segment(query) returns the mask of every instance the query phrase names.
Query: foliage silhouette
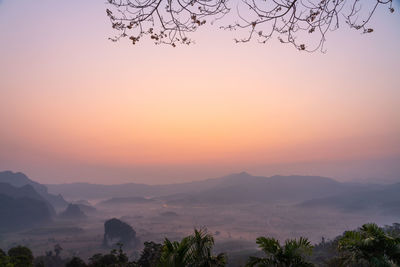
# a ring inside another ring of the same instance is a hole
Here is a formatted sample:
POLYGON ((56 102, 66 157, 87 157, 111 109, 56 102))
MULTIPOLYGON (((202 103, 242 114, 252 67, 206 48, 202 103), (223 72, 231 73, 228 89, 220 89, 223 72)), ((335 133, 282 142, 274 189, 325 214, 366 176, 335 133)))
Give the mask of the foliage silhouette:
POLYGON ((8 252, 9 260, 13 267, 29 267, 33 266, 33 262, 34 258, 32 252, 29 248, 22 246, 16 246, 18 247, 11 248, 8 252))
POLYGON ((71 260, 66 263, 65 267, 85 267, 87 266, 85 262, 81 259, 78 257, 73 257, 71 260))
POLYGON ((306 256, 311 255, 313 247, 309 241, 305 238, 301 237, 299 240, 293 239, 286 240, 284 245, 282 246, 279 241, 273 238, 259 237, 256 242, 264 253, 266 254, 266 257, 261 258, 257 257, 250 257, 250 258, 247 264, 248 267, 257 266, 265 266, 288 267, 301 267, 314 266, 311 262, 307 261, 306 256))
POLYGON ((152 242, 145 242, 144 245, 144 249, 143 249, 139 259, 138 258, 137 264, 142 267, 149 267, 156 266, 160 264, 160 259, 162 251, 162 246, 163 245, 152 242))
POLYGON ((199 230, 195 229, 193 234, 182 239, 181 242, 175 241, 171 242, 168 238, 165 239, 160 260, 161 266, 169 267, 188 266, 194 267, 207 266, 225 266, 226 262, 226 258, 225 254, 212 255, 212 249, 214 245, 214 239, 212 235, 208 233, 206 229, 201 229, 199 230))
MULTIPOLYGON (((291 239, 287 240, 281 245, 279 241, 273 238, 259 237, 256 242, 261 249, 265 253, 265 257, 249 257, 247 266, 294 267, 324 266, 329 267, 389 267, 400 266, 400 224, 393 224, 393 226, 386 226, 382 228, 370 223, 365 224, 355 231, 347 231, 342 235, 330 241, 323 240, 313 247, 307 238, 291 239)), ((208 233, 206 229, 195 229, 193 234, 185 237, 179 242, 165 238, 163 245, 152 242, 145 242, 140 258, 136 261, 130 261, 127 255, 123 250, 123 244, 117 243, 118 249, 113 249, 107 254, 94 254, 87 264, 81 259, 77 257, 62 259, 60 255, 62 250, 60 245, 56 244, 53 251, 47 251, 45 256, 34 257, 30 249, 22 246, 13 247, 6 253, 0 249, 0 267, 56 267, 60 266, 73 267, 178 267, 219 267, 226 266, 227 260, 225 253, 213 255, 214 239, 212 235, 208 233)))
POLYGON ((168 44, 174 47, 178 44, 189 44, 193 42, 187 35, 195 31, 201 26, 208 22, 212 24, 226 16, 228 22, 223 21, 223 29, 245 32, 244 37, 235 39, 238 42, 246 42, 256 38, 260 43, 264 43, 275 35, 282 43, 288 43, 300 50, 314 51, 320 49, 324 52, 324 44, 326 40, 326 33, 338 29, 340 24, 345 23, 352 28, 367 34, 374 31, 369 26, 371 19, 379 7, 384 6, 388 8, 388 12, 394 13, 392 0, 311 0, 307 1, 295 0, 267 0, 263 1, 247 0, 234 1, 232 6, 230 1, 225 0, 108 0, 109 8, 106 12, 112 24, 112 28, 118 31, 117 35, 110 39, 114 41, 127 37, 135 44, 146 35, 157 44, 168 44), (314 45, 305 43, 303 39, 314 40, 314 45), (237 11, 232 14, 231 10, 237 11))
POLYGON ((391 236, 382 229, 372 222, 368 224, 365 224, 356 231, 346 231, 339 241, 338 249, 343 252, 343 259, 346 264, 355 264, 359 266, 378 266, 385 267, 400 265, 400 238, 391 236))

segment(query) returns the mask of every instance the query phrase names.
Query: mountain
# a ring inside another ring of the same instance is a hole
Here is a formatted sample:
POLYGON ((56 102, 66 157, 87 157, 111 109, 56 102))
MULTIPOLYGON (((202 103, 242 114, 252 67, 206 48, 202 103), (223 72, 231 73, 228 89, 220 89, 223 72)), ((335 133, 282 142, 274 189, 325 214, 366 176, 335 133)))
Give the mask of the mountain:
POLYGON ((42 196, 37 193, 31 185, 27 185, 20 187, 15 187, 6 183, 0 183, 0 232, 16 230, 27 228, 41 224, 45 222, 49 222, 55 213, 54 209, 42 196))
POLYGON ((314 198, 327 197, 342 193, 363 190, 364 185, 345 183, 341 183, 329 178, 314 176, 274 176, 270 177, 254 176, 244 172, 221 177, 199 181, 178 184, 156 185, 135 184, 133 183, 117 185, 102 185, 96 184, 78 183, 55 185, 47 185, 50 191, 54 193, 61 194, 72 199, 79 199, 83 198, 90 199, 115 199, 112 201, 119 201, 118 198, 142 197, 150 198, 155 198, 172 203, 212 203, 216 204, 249 202, 285 202, 289 203, 305 201, 314 198))
POLYGON ((46 185, 50 192, 54 194, 61 194, 66 198, 70 200, 87 199, 107 199, 115 197, 144 196, 153 194, 152 186, 148 185, 131 183, 127 184, 111 185, 107 185, 84 183, 71 183, 69 184, 48 184, 46 185))
POLYGON ((395 183, 397 184, 379 186, 378 188, 356 192, 348 192, 329 197, 317 198, 303 202, 299 206, 314 208, 318 207, 335 209, 347 212, 357 212, 361 211, 368 212, 377 212, 385 214, 390 214, 396 216, 400 216, 400 183, 395 183))
POLYGON ((47 187, 30 179, 24 174, 20 172, 2 171, 4 172, 0 172, 0 183, 6 183, 11 185, 15 187, 21 187, 27 185, 32 186, 37 193, 38 193, 56 209, 59 210, 64 209, 68 204, 61 195, 57 195, 49 194, 47 187))
POLYGON ((224 181, 224 178, 215 178, 199 181, 175 184, 153 185, 131 183, 112 185, 108 185, 84 183, 54 184, 48 184, 46 185, 50 192, 54 194, 60 194, 68 199, 75 200, 83 198, 86 199, 109 199, 117 197, 130 197, 134 196, 139 197, 156 197, 177 194, 184 192, 195 193, 203 191, 212 188, 224 181))
POLYGON ((176 204, 180 202, 185 203, 202 203, 225 204, 253 202, 262 203, 295 203, 306 200, 310 198, 332 196, 344 192, 351 192, 359 189, 352 185, 341 183, 329 178, 314 176, 274 176, 270 177, 254 176, 247 173, 240 173, 230 175, 214 180, 207 180, 214 185, 200 192, 178 196, 180 195, 166 197, 167 202, 176 204))
POLYGON ((48 210, 51 215, 55 215, 57 213, 56 212, 53 206, 35 190, 32 186, 28 184, 21 187, 15 187, 7 183, 0 183, 0 195, 4 195, 15 199, 25 198, 35 200, 41 202, 45 204, 48 210))

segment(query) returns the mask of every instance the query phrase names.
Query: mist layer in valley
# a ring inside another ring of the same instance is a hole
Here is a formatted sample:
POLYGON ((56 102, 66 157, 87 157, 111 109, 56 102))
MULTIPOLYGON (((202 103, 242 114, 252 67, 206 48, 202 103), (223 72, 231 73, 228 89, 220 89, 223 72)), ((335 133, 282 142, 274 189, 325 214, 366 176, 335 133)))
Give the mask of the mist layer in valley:
POLYGON ((162 242, 165 237, 176 240, 193 232, 194 228, 206 227, 214 236, 216 241, 216 250, 233 255, 240 252, 256 250, 255 239, 260 236, 274 237, 280 240, 305 236, 316 244, 323 237, 330 239, 349 229, 353 229, 367 222, 375 222, 381 225, 390 224, 400 221, 400 184, 383 185, 371 184, 341 183, 329 178, 313 176, 279 176, 267 177, 253 176, 245 172, 197 182, 166 185, 125 184, 119 185, 100 185, 83 183, 42 185, 29 179, 25 174, 8 172, 0 172, 0 213, 4 219, 0 221, 0 248, 6 249, 17 244, 29 246, 37 256, 49 250, 56 244, 60 244, 67 256, 77 255, 86 259, 95 253, 108 251, 103 245, 104 239, 104 222, 112 218, 117 218, 131 226, 135 232, 137 240, 136 245, 129 250, 129 257, 137 257, 144 241, 162 242))

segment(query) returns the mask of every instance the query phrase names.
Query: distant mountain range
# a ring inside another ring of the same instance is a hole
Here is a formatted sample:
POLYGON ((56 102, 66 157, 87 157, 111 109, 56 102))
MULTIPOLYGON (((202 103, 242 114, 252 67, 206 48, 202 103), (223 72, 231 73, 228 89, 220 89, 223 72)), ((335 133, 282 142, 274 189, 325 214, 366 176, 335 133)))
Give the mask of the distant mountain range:
POLYGON ((375 186, 374 189, 355 192, 345 192, 337 195, 309 200, 302 203, 298 206, 316 208, 331 208, 347 212, 358 212, 362 211, 371 212, 378 212, 381 214, 396 216, 400 216, 400 183, 395 183, 397 184, 375 186))
POLYGON ((169 203, 180 204, 206 203, 213 204, 231 204, 255 202, 256 203, 280 203, 295 204, 304 202, 304 205, 308 205, 308 201, 315 199, 333 198, 342 195, 368 194, 379 190, 385 188, 385 185, 346 183, 342 183, 329 178, 316 176, 274 176, 270 177, 254 176, 244 172, 222 177, 187 183, 163 185, 148 185, 131 183, 118 185, 104 185, 83 183, 79 183, 52 185, 47 185, 50 191, 64 196, 71 199, 81 199, 81 198, 102 200, 109 199, 102 203, 113 204, 135 202, 140 198, 149 198, 158 199, 169 203))
POLYGON ((253 176, 244 172, 216 178, 200 181, 176 184, 156 185, 149 185, 132 183, 115 185, 107 185, 83 183, 59 184, 48 184, 47 186, 50 192, 60 194, 69 199, 78 199, 82 198, 91 199, 105 199, 119 197, 157 197, 178 194, 189 194, 193 196, 197 194, 204 194, 208 191, 210 195, 220 194, 224 199, 227 197, 232 198, 225 192, 228 191, 235 195, 235 199, 239 197, 239 191, 244 197, 249 190, 259 196, 264 195, 270 191, 271 198, 292 198, 296 195, 307 194, 315 194, 315 196, 325 196, 330 193, 334 194, 339 191, 345 190, 347 186, 332 179, 323 177, 311 176, 275 176, 271 177, 253 176), (280 195, 286 190, 291 190, 293 187, 299 190, 290 196, 280 195))
MULTIPOLYGON (((88 213, 96 211, 86 200, 100 200, 98 207, 140 204, 155 202, 178 205, 214 205, 263 204, 281 204, 294 205, 300 208, 319 208, 334 209, 347 212, 353 212, 377 210, 381 213, 400 217, 400 183, 389 185, 346 183, 339 182, 329 178, 316 176, 275 176, 269 177, 253 176, 245 172, 233 174, 222 177, 187 183, 162 185, 149 185, 132 183, 116 185, 108 185, 81 183, 43 185, 29 179, 25 174, 8 172, 0 172, 0 216, 4 218, 14 218, 16 227, 24 222, 24 217, 11 217, 17 214, 30 214, 34 211, 40 215, 35 222, 46 221, 55 214, 54 206, 58 210, 65 208, 68 203, 64 200, 63 196, 70 200, 80 200, 74 203, 84 212, 88 213)), ((10 227, 10 219, 6 224, 4 220, 0 223, 0 227, 10 227)), ((64 214, 72 213, 67 210, 64 214)))

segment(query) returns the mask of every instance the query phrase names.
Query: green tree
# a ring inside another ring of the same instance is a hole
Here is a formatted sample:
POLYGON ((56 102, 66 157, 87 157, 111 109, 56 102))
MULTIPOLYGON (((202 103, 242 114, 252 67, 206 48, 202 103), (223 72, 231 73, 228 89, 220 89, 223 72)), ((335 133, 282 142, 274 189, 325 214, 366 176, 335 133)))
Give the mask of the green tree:
POLYGON ((386 233, 383 229, 372 223, 368 224, 365 224, 356 231, 346 231, 340 239, 339 242, 338 248, 342 253, 342 257, 347 265, 366 266, 386 267, 400 265, 400 237, 394 237, 386 233))
POLYGON ((78 257, 73 257, 71 260, 66 263, 65 267, 85 267, 87 266, 85 262, 81 259, 78 257))
POLYGON ((194 234, 188 237, 191 247, 189 252, 194 262, 196 263, 195 266, 225 266, 226 263, 225 254, 219 254, 216 256, 212 256, 212 249, 214 245, 214 237, 205 230, 199 230, 195 229, 194 234))
POLYGON ((164 244, 162 249, 162 253, 160 261, 162 266, 169 267, 187 266, 189 264, 190 260, 190 255, 188 254, 190 247, 189 241, 187 237, 183 238, 181 242, 176 241, 172 241, 172 242, 167 238, 165 238, 164 244))
POLYGON ((29 267, 33 266, 33 262, 34 258, 31 250, 28 248, 24 246, 19 246, 11 248, 8 252, 8 255, 10 259, 10 263, 12 263, 14 267, 29 267))
POLYGON ((10 259, 6 253, 1 249, 0 250, 0 266, 8 267, 12 267, 14 266, 10 263, 10 259))
POLYGON ((323 237, 320 243, 314 245, 312 254, 309 261, 313 262, 316 266, 333 267, 349 267, 351 266, 346 266, 339 254, 338 248, 338 244, 340 235, 332 240, 327 240, 323 237))
POLYGON ((162 251, 162 245, 154 242, 145 242, 144 244, 144 248, 141 253, 140 257, 137 263, 140 267, 151 267, 159 265, 162 251))
POLYGON ((160 261, 162 267, 176 267, 180 266, 201 267, 221 266, 225 266, 226 262, 225 254, 220 254, 216 256, 212 255, 212 249, 214 245, 214 237, 204 229, 198 230, 196 228, 194 234, 183 238, 180 243, 176 241, 172 242, 166 238, 162 249, 162 253, 160 261))
POLYGON ((54 247, 53 251, 47 251, 46 250, 45 255, 39 256, 34 259, 34 266, 37 267, 56 267, 63 266, 66 264, 66 260, 62 259, 60 255, 62 250, 63 250, 61 246, 57 243, 54 247))
POLYGON ((89 265, 87 266, 94 267, 124 267, 135 266, 135 264, 130 262, 127 256, 124 252, 122 248, 122 243, 117 243, 118 249, 114 249, 108 254, 103 255, 101 254, 96 254, 92 256, 89 260, 89 265))
POLYGON ((311 255, 313 247, 307 238, 302 237, 298 240, 294 239, 286 240, 283 246, 279 243, 279 241, 273 238, 259 237, 256 242, 264 253, 266 254, 266 257, 258 258, 260 257, 250 257, 250 258, 246 266, 261 266, 288 267, 303 267, 314 266, 313 264, 307 261, 306 256, 311 255))

